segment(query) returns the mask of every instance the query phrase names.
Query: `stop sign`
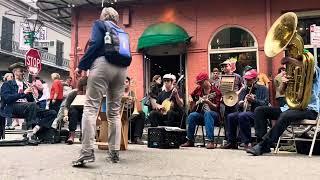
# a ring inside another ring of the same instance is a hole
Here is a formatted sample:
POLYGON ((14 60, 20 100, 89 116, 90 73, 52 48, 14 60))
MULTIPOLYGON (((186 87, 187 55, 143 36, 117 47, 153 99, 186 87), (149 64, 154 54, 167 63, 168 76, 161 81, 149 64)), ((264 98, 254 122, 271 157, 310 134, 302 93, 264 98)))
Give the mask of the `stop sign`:
POLYGON ((25 59, 25 65, 27 66, 28 70, 31 75, 37 75, 41 70, 42 66, 40 52, 36 49, 31 48, 27 51, 25 59))

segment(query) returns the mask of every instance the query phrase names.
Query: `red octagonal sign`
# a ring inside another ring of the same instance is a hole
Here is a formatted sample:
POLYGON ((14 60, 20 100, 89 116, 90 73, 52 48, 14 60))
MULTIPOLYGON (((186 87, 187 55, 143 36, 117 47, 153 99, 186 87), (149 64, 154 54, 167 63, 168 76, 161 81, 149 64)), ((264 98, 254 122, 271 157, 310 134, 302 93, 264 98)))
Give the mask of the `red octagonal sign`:
POLYGON ((28 70, 31 75, 38 75, 41 70, 42 66, 40 52, 36 49, 35 49, 32 48, 27 51, 25 59, 25 65, 27 66, 28 70))

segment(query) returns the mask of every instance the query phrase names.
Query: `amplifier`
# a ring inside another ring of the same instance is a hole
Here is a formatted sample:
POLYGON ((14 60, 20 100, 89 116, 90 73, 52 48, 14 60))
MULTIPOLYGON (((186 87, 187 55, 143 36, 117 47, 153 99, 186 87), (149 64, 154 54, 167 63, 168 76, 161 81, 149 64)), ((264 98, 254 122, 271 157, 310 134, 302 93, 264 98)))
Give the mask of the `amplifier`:
POLYGON ((158 126, 160 127, 152 127, 148 128, 148 147, 151 148, 171 149, 172 148, 179 148, 181 144, 185 143, 187 139, 186 138, 186 130, 175 127, 164 127, 158 126))

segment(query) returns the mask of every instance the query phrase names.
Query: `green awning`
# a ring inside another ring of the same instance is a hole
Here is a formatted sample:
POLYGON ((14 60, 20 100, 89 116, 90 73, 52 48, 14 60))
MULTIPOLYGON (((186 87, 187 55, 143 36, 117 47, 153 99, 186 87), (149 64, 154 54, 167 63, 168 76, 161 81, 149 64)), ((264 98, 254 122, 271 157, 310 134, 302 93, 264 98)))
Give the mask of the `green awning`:
POLYGON ((156 23, 158 24, 151 25, 147 28, 145 30, 140 38, 139 37, 138 44, 138 50, 142 50, 143 49, 157 46, 174 44, 183 43, 187 43, 190 41, 191 37, 189 37, 188 33, 181 27, 173 23, 156 23))

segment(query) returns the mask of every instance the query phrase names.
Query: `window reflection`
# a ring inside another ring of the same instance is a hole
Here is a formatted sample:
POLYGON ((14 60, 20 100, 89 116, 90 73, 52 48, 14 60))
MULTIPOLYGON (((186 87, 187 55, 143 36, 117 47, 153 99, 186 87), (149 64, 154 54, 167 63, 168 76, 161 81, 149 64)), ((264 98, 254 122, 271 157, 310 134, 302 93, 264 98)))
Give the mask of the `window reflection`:
POLYGON ((213 39, 211 43, 211 48, 214 49, 225 48, 244 47, 253 47, 254 45, 254 40, 250 34, 244 30, 239 28, 231 27, 233 28, 227 28, 222 30, 218 33, 216 35, 213 39))

